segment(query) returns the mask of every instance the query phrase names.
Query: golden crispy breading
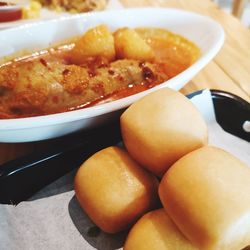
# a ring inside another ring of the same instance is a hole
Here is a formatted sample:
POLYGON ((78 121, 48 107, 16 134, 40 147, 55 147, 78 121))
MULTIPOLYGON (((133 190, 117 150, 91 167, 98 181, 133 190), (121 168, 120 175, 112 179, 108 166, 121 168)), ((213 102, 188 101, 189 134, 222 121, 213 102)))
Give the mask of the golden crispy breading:
POLYGON ((136 60, 119 60, 109 63, 105 59, 97 58, 90 60, 83 65, 68 65, 59 60, 51 60, 41 56, 32 60, 27 60, 16 62, 0 67, 0 105, 2 108, 0 112, 0 118, 13 117, 21 117, 61 112, 81 107, 121 89, 126 88, 130 85, 135 85, 144 83, 149 84, 153 83, 156 84, 160 83, 167 79, 166 75, 160 71, 157 64, 143 62, 136 60))

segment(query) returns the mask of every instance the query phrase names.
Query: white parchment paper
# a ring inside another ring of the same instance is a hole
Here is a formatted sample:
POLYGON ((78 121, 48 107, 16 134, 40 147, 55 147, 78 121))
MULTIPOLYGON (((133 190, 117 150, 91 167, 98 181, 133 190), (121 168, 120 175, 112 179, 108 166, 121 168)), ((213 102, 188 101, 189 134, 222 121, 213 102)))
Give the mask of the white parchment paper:
MULTIPOLYGON (((237 157, 250 166, 250 143, 244 140, 242 140, 235 136, 225 132, 216 121, 214 109, 210 91, 206 90, 200 95, 196 96, 191 100, 199 110, 203 116, 208 126, 209 140, 209 144, 222 148, 237 157)), ((233 115, 231 119, 234 119, 233 115)))
MULTIPOLYGON (((72 172, 53 183, 38 193, 28 201, 20 203, 17 207, 6 205, 0 205, 0 249, 3 250, 65 250, 88 250, 92 249, 107 250, 121 249, 126 236, 126 232, 114 235, 109 235, 100 231, 90 220, 86 214, 81 209, 76 200, 73 189, 73 179, 76 172, 72 172)), ((250 144, 247 142, 229 134, 223 131, 220 126, 216 123, 210 93, 209 91, 204 91, 202 95, 194 97, 192 101, 199 109, 203 115, 209 127, 209 138, 210 144, 220 147, 230 152, 249 165, 250 161, 250 144)))

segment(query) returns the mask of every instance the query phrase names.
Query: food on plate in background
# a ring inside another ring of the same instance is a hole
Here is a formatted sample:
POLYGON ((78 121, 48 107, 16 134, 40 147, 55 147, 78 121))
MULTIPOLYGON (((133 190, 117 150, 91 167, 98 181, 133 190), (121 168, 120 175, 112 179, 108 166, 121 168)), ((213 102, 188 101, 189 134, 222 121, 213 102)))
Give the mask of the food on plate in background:
POLYGON ((53 10, 60 11, 68 11, 73 13, 77 13, 84 12, 101 10, 105 9, 108 0, 35 0, 39 2, 43 5, 43 6, 48 7, 53 10))
POLYGON ((164 88, 144 97, 130 106, 121 116, 121 128, 123 141, 130 155, 144 167, 158 176, 162 176, 172 164, 186 154, 207 144, 208 137, 206 124, 198 110, 191 102, 188 98, 176 91, 166 88, 164 88))
POLYGON ((41 14, 41 10, 42 6, 47 7, 58 12, 65 11, 73 13, 101 10, 105 9, 107 4, 107 0, 31 0, 21 4, 17 1, 12 1, 0 1, 0 22, 5 22, 16 21, 22 19, 36 19, 40 18, 41 14), (9 6, 7 11, 6 6, 9 6))
POLYGON ((207 249, 211 250, 224 249, 242 249, 250 244, 250 171, 249 167, 233 156, 221 149, 209 146, 207 146, 188 154, 175 163, 164 176, 160 183, 159 194, 164 207, 170 217, 186 237, 200 249, 207 249))
POLYGON ((34 0, 30 1, 30 2, 28 6, 24 6, 22 9, 22 15, 23 19, 36 19, 40 18, 41 7, 42 7, 40 3, 34 0))
POLYGON ((29 5, 22 5, 9 2, 5 1, 7 2, 0 1, 0 22, 6 22, 17 21, 21 19, 36 19, 40 17, 41 5, 41 4, 33 0, 31 1, 30 1, 29 5))
POLYGON ((21 7, 15 4, 8 1, 0 1, 0 23, 3 22, 8 22, 20 20, 22 17, 22 11, 21 7))
POLYGON ((109 147, 98 152, 92 156, 82 164, 77 173, 75 179, 75 188, 76 196, 81 206, 93 221, 97 225, 104 231, 110 233, 115 233, 127 229, 135 223, 142 215, 151 210, 156 208, 159 202, 157 193, 158 191, 158 182, 156 178, 138 165, 125 151, 117 147, 109 147))
POLYGON ((152 28, 139 29, 139 33, 135 30, 123 28, 119 29, 113 35, 104 24, 88 30, 85 34, 59 46, 7 61, 0 65, 0 118, 4 119, 26 117, 50 114, 74 110, 99 104, 115 100, 146 90, 164 82, 180 73, 194 63, 199 55, 199 48, 184 38, 166 31, 152 28), (133 41, 133 48, 130 41, 133 41))
POLYGON ((159 209, 150 212, 144 215, 132 228, 129 233, 125 243, 124 250, 144 250, 148 249, 153 250, 199 250, 195 246, 190 243, 180 231, 163 209, 159 209))

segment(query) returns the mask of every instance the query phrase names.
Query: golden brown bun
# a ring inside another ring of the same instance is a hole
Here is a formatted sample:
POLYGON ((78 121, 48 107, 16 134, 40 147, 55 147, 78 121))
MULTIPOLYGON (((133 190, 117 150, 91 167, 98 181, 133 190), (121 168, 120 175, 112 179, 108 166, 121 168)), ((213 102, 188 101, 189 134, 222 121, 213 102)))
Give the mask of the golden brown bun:
POLYGON ((159 209, 148 213, 141 218, 133 227, 129 233, 128 237, 125 243, 124 250, 186 250, 199 250, 191 244, 182 234, 163 209, 159 209))
POLYGON ((206 144, 207 144, 207 126, 195 106, 183 95, 171 89, 166 88, 157 91, 148 95, 131 105, 121 116, 121 127, 123 139, 126 147, 131 156, 142 165, 158 176, 162 176, 173 163, 186 154, 206 144))
POLYGON ((98 152, 84 162, 78 171, 75 178, 75 188, 76 196, 81 206, 93 221, 97 225, 104 231, 110 233, 116 233, 129 227, 145 213, 153 209, 158 202, 158 196, 157 192, 158 186, 158 182, 156 178, 142 168, 123 150, 117 147, 109 147, 98 152))
POLYGON ((159 193, 162 202, 166 211, 186 237, 198 247, 203 250, 239 250, 250 244, 250 168, 245 165, 239 160, 223 150, 211 146, 207 146, 190 153, 182 158, 174 164, 164 176, 160 184, 159 193))

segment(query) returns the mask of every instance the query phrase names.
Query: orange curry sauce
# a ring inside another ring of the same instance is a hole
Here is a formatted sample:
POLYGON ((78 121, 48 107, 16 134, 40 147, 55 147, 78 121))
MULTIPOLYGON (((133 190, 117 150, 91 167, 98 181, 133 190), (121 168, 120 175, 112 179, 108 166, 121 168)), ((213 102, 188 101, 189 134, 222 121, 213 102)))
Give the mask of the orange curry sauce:
MULTIPOLYGON (((160 32, 156 32, 156 35, 151 37, 144 37, 144 38, 154 51, 155 55, 155 59, 153 63, 157 63, 157 67, 167 76, 164 80, 165 81, 175 76, 186 69, 196 61, 200 54, 199 48, 191 42, 182 37, 169 32, 167 37, 161 36, 160 32)), ((19 112, 18 108, 13 111, 13 116, 5 113, 1 108, 1 101, 0 104, 0 119, 4 119, 24 117, 49 114, 74 110, 101 104, 106 102, 110 102, 125 97, 135 94, 153 87, 160 82, 148 81, 147 77, 151 77, 152 72, 146 67, 142 70, 143 76, 146 80, 138 84, 129 84, 126 86, 112 92, 106 95, 100 93, 99 97, 87 102, 76 105, 72 105, 66 108, 57 110, 49 109, 45 112, 41 112, 38 110, 28 110, 26 114, 19 112)), ((14 68, 23 63, 34 60, 38 60, 46 66, 48 61, 57 61, 64 64, 71 65, 70 56, 71 51, 74 46, 73 42, 68 44, 63 45, 38 52, 6 62, 5 64, 0 65, 0 69, 7 66, 14 68)), ((0 84, 0 98, 2 98, 4 94, 3 88, 0 84)), ((139 30, 143 35, 144 29, 139 30)), ((97 60, 92 60, 95 65, 97 60)), ((57 101, 55 97, 54 99, 55 103, 57 101)), ((65 70, 62 74, 67 73, 65 70)), ((145 62, 141 62, 142 65, 145 62)), ((35 98, 39 98, 39 96, 35 98)))

